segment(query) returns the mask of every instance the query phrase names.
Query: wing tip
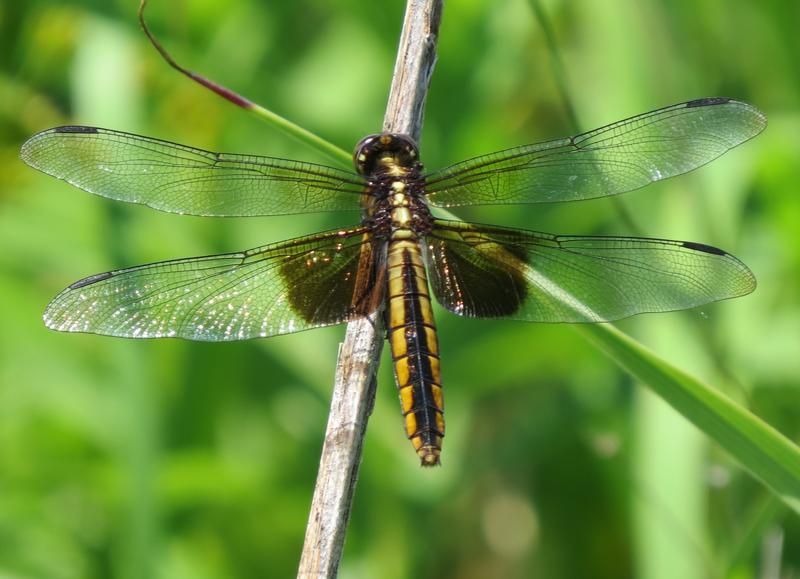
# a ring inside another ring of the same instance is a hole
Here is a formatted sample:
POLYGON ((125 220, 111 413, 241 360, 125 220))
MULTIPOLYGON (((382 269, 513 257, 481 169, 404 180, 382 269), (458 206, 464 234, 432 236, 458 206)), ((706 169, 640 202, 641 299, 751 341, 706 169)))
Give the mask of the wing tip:
POLYGON ((767 119, 765 114, 755 106, 746 102, 727 97, 706 97, 688 101, 684 103, 684 108, 696 108, 723 105, 732 105, 750 113, 756 120, 753 130, 748 139, 758 134, 766 128, 767 124, 767 119))
POLYGON ((64 125, 43 130, 31 136, 21 145, 19 156, 22 161, 35 169, 42 170, 36 158, 36 147, 39 142, 53 135, 66 133, 69 134, 98 134, 100 129, 95 127, 76 125, 64 125))
POLYGON ((744 296, 753 292, 757 287, 757 280, 750 268, 735 256, 719 248, 701 243, 688 241, 682 241, 681 246, 687 249, 721 257, 732 263, 741 275, 741 284, 739 288, 729 296, 719 299, 726 299, 744 296))

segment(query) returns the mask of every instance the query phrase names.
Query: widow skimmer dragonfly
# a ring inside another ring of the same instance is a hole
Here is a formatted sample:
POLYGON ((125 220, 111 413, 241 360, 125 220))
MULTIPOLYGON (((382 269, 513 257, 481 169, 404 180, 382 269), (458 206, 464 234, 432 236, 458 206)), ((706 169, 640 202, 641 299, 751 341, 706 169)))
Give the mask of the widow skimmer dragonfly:
POLYGON ((407 434, 424 466, 438 465, 444 429, 439 348, 431 306, 431 292, 444 308, 460 316, 546 322, 606 322, 641 313, 678 310, 751 293, 757 282, 745 264, 721 249, 694 242, 642 238, 557 235, 435 218, 428 207, 561 202, 615 195, 695 169, 761 132, 767 123, 763 114, 748 104, 724 98, 705 98, 662 108, 568 138, 517 147, 466 160, 437 171, 424 172, 415 143, 408 136, 387 133, 365 137, 354 150, 355 173, 321 165, 269 157, 217 153, 112 130, 82 126, 63 126, 40 132, 22 145, 21 158, 33 167, 94 194, 174 213, 210 216, 258 216, 361 209, 363 217, 358 225, 271 244, 246 251, 165 261, 93 275, 71 284, 48 305, 43 317, 49 329, 135 338, 174 337, 206 341, 226 341, 272 336, 340 323, 374 312, 386 302, 388 335, 407 434))

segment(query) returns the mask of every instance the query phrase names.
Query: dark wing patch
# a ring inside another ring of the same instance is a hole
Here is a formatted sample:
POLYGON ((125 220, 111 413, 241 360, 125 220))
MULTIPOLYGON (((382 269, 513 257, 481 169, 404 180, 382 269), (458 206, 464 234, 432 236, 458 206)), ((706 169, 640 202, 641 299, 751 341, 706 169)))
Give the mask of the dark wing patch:
MULTIPOLYGON (((292 310, 308 324, 327 324, 343 322, 342 306, 346 304, 348 312, 345 318, 370 314, 378 308, 383 298, 383 284, 386 268, 382 254, 386 244, 376 240, 366 230, 362 230, 360 245, 353 245, 353 249, 346 249, 345 239, 338 239, 332 244, 324 243, 318 248, 308 249, 284 258, 280 265, 280 273, 287 291, 287 299, 292 310)), ((350 243, 356 243, 356 237, 350 243)))
POLYGON ((433 293, 444 307, 459 315, 482 318, 512 317, 523 305, 528 295, 528 285, 523 272, 515 264, 524 262, 528 254, 521 246, 488 241, 480 231, 467 228, 455 229, 438 224, 426 239, 424 255, 427 261, 433 293))

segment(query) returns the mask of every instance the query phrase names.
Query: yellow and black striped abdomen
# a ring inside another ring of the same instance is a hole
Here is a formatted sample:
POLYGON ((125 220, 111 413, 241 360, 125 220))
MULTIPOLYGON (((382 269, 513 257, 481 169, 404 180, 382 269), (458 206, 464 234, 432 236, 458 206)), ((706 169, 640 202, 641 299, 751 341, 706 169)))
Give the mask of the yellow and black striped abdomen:
POLYGON ((396 381, 399 391, 406 432, 424 466, 438 465, 444 431, 443 404, 439 362, 439 348, 432 312, 427 279, 421 256, 419 242, 415 239, 394 239, 390 241, 388 256, 389 275, 388 310, 389 338, 396 381))

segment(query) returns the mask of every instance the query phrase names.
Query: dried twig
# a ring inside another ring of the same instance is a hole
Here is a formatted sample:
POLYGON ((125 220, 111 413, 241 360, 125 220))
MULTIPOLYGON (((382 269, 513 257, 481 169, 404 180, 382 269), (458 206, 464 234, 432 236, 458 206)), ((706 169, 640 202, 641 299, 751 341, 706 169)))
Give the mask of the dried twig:
MULTIPOLYGON (((340 350, 328 424, 298 574, 303 579, 336 578, 345 537, 367 423, 375 395, 376 371, 384 340, 383 312, 379 311, 368 317, 356 320, 348 324, 345 340, 340 350)), ((408 134, 417 141, 421 130, 425 99, 435 61, 435 51, 443 0, 408 0, 405 18, 383 127, 384 131, 408 134)))

